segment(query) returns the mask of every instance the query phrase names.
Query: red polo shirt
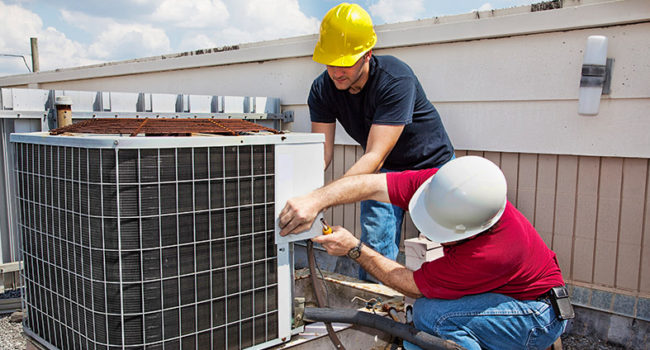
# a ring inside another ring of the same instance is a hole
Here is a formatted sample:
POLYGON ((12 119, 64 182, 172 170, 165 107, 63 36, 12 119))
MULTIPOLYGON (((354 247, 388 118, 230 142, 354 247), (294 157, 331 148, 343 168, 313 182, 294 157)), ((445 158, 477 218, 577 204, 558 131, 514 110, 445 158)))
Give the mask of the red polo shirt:
MULTIPOLYGON (((491 292, 507 295, 519 300, 533 300, 553 287, 564 284, 555 253, 549 249, 531 224, 512 204, 508 202, 505 211, 497 224, 489 231, 456 245, 443 248, 444 256, 430 262, 425 262, 414 274, 415 282, 422 294, 428 298, 455 299, 467 295, 491 292)), ((437 169, 387 173, 388 191, 391 203, 407 210, 410 199, 421 184, 436 173, 437 169)))

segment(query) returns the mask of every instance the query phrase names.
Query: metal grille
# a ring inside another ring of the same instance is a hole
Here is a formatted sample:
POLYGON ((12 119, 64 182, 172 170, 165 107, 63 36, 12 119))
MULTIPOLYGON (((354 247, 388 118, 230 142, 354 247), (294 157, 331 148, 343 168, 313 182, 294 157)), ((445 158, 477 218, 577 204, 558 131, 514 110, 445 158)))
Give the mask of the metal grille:
POLYGON ((278 338, 278 300, 277 255, 274 239, 274 145, 258 145, 180 148, 111 149, 16 143, 16 169, 26 287, 27 328, 54 348, 63 349, 190 349, 224 349, 251 347, 278 338))
POLYGON ((123 134, 134 136, 141 134, 149 136, 190 136, 197 133, 206 133, 224 135, 239 135, 264 132, 278 134, 277 130, 259 125, 249 121, 232 119, 216 119, 206 118, 184 119, 156 118, 158 119, 140 118, 95 118, 49 131, 51 135, 57 135, 65 133, 123 134))

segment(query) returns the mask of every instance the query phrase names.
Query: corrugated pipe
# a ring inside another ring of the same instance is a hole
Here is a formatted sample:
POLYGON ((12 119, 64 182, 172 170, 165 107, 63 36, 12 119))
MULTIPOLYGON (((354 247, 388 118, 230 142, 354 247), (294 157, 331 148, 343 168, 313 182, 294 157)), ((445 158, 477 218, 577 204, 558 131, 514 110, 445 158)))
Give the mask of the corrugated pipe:
POLYGON ((373 328, 392 335, 414 344, 426 350, 451 350, 449 349, 461 350, 466 349, 453 342, 441 339, 425 332, 419 330, 412 326, 397 322, 382 316, 352 309, 309 308, 305 308, 304 315, 304 319, 311 321, 348 323, 373 328))

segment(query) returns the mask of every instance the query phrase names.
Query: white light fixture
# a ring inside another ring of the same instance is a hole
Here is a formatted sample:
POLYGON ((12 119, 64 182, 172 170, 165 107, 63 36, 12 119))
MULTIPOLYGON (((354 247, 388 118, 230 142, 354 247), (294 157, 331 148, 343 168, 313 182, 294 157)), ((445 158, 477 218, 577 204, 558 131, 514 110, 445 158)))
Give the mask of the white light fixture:
POLYGON ((604 36, 589 36, 584 54, 579 93, 578 112, 582 115, 597 115, 599 111, 600 98, 602 94, 609 94, 609 89, 612 59, 607 59, 607 47, 608 39, 604 36))

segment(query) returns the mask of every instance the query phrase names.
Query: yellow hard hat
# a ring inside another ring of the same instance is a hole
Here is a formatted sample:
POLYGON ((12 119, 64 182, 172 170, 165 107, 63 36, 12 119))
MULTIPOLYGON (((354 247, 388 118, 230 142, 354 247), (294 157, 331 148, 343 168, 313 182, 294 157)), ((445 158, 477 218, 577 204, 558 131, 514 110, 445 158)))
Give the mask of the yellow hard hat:
POLYGON ((377 40, 370 15, 361 7, 357 4, 341 3, 328 11, 321 22, 319 39, 314 49, 313 60, 319 63, 332 66, 347 67, 353 66, 364 54, 373 48, 377 40))

